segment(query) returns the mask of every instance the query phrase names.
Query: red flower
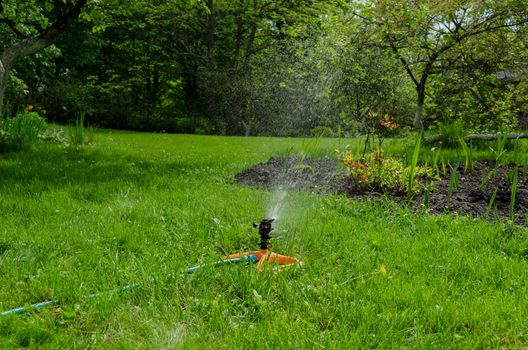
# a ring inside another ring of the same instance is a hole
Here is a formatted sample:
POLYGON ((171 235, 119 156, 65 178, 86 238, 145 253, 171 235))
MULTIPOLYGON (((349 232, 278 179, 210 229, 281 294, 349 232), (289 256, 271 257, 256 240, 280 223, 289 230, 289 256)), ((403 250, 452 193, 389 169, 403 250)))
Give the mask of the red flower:
POLYGON ((393 130, 399 128, 400 125, 394 120, 392 119, 382 119, 378 122, 380 126, 389 130, 393 130))

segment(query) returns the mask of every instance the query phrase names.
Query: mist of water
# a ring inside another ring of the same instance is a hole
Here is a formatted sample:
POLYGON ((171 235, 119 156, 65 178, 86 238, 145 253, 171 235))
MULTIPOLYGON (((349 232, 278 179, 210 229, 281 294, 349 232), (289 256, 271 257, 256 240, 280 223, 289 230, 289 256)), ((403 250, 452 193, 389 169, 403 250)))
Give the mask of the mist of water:
POLYGON ((286 197, 288 193, 288 191, 284 189, 276 189, 273 193, 270 202, 270 206, 268 209, 268 218, 271 218, 275 220, 279 220, 281 214, 284 206, 286 197))

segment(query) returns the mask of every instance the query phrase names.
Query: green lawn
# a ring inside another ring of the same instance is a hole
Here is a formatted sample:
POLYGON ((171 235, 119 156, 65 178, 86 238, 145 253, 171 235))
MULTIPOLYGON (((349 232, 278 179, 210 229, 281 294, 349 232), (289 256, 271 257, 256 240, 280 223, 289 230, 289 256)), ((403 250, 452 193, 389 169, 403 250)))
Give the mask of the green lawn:
MULTIPOLYGON (((257 248, 258 237, 249 224, 266 216, 276 197, 275 193, 234 185, 233 174, 272 155, 306 150, 308 142, 299 139, 212 137, 99 131, 94 145, 80 148, 41 144, 30 152, 0 154, 0 311, 41 301, 60 298, 62 306, 22 315, 0 318, 0 348, 37 347, 57 349, 76 348, 183 349, 331 348, 526 348, 528 344, 528 234, 525 229, 502 223, 491 223, 464 217, 415 215, 390 202, 356 201, 339 196, 292 192, 286 197, 282 215, 276 225, 280 238, 272 245, 275 251, 304 259, 304 268, 275 273, 238 266, 204 270, 189 276, 183 273, 187 267, 216 260, 225 253, 257 248), (141 289, 92 301, 83 300, 81 296, 130 284, 139 282, 141 289), (387 269, 387 275, 377 273, 383 264, 387 269)), ((332 154, 341 140, 324 140, 318 152, 332 154)))

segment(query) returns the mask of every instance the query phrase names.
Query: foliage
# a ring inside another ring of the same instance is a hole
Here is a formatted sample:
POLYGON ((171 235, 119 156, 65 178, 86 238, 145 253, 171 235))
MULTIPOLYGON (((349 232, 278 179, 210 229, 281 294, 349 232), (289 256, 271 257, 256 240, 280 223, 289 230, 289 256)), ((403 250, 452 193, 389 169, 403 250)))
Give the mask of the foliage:
POLYGON ((405 166, 403 162, 392 157, 382 156, 379 149, 374 152, 367 153, 363 156, 357 156, 351 151, 346 151, 342 160, 349 172, 350 176, 361 190, 380 190, 384 192, 393 192, 418 193, 425 189, 429 190, 433 189, 433 182, 437 177, 432 168, 425 166, 405 166), (414 181, 408 181, 411 176, 414 181))
POLYGON ((57 0, 42 2, 34 0, 22 1, 5 0, 0 3, 0 30, 3 34, 0 40, 0 114, 2 116, 6 89, 9 84, 10 73, 23 59, 33 54, 39 55, 42 50, 51 46, 68 27, 72 23, 77 19, 88 0, 57 0))
POLYGON ((324 126, 317 126, 314 128, 312 128, 311 133, 312 136, 317 137, 330 137, 334 136, 334 132, 333 131, 330 127, 324 126))
MULTIPOLYGON (((189 133, 211 133, 233 135, 269 135, 308 136, 318 125, 336 130, 338 124, 345 135, 368 134, 370 112, 389 115, 406 130, 416 120, 416 126, 430 127, 438 122, 447 125, 460 121, 468 132, 507 130, 526 126, 522 119, 528 109, 526 72, 528 27, 526 22, 527 4, 518 0, 480 1, 366 1, 354 2, 246 0, 237 1, 217 0, 198 1, 88 0, 78 21, 70 24, 61 39, 34 54, 20 58, 10 67, 11 77, 6 95, 8 114, 26 104, 41 105, 49 111, 48 120, 65 124, 74 123, 79 113, 86 113, 93 125, 126 129, 189 133)), ((0 13, 0 46, 5 48, 49 28, 69 8, 83 1, 48 1, 44 7, 37 0, 22 1, 6 0, 0 13)))
MULTIPOLYGON (((296 1, 283 3, 267 0, 233 2, 229 1, 190 2, 186 1, 115 1, 111 5, 101 6, 103 19, 93 18, 91 10, 83 15, 83 21, 76 24, 57 45, 63 54, 56 69, 54 82, 38 96, 46 105, 52 103, 52 120, 68 123, 84 110, 95 124, 108 127, 173 132, 202 132, 232 134, 277 133, 285 129, 304 129, 297 134, 308 135, 318 121, 314 120, 304 125, 304 120, 318 115, 315 109, 309 116, 298 107, 308 105, 310 98, 304 89, 310 80, 299 69, 310 72, 298 62, 309 62, 303 56, 302 42, 318 31, 320 17, 314 9, 324 11, 331 6, 319 1, 296 1), (284 120, 284 115, 296 120, 291 126, 279 127, 276 122, 284 120), (280 92, 277 88, 282 81, 292 88, 280 92), (206 117, 208 126, 202 121, 206 117), (289 81, 288 74, 295 82, 289 81)), ((314 100, 310 105, 315 106, 319 100, 314 100)))
POLYGON ((60 126, 56 125, 48 125, 46 129, 45 129, 43 133, 39 134, 39 141, 55 144, 67 144, 68 142, 64 128, 60 126))
POLYGON ((394 133, 400 126, 392 117, 391 119, 387 113, 381 118, 376 116, 376 113, 372 113, 372 118, 374 122, 373 130, 376 135, 378 139, 378 149, 381 150, 384 139, 388 137, 393 135, 394 133))
POLYGON ((337 120, 333 120, 333 124, 342 124, 345 131, 353 131, 365 134, 369 132, 369 120, 373 111, 380 115, 390 114, 394 118, 406 124, 411 122, 409 115, 413 112, 412 99, 412 89, 405 77, 399 70, 399 62, 391 53, 378 45, 372 45, 370 39, 372 34, 361 22, 352 18, 336 16, 333 20, 326 22, 325 32, 316 48, 317 58, 325 69, 321 74, 326 75, 326 84, 330 101, 330 107, 334 115, 342 117, 337 120))
MULTIPOLYGON (((488 71, 488 77, 500 70, 504 72, 515 72, 519 67, 517 60, 509 60, 508 53, 515 53, 516 58, 523 57, 516 52, 522 47, 517 40, 524 40, 521 28, 526 24, 525 18, 528 11, 528 6, 525 2, 513 0, 505 0, 489 2, 475 1, 460 2, 456 1, 442 2, 418 1, 410 2, 401 0, 389 1, 372 1, 359 2, 353 14, 371 29, 371 41, 380 45, 385 45, 400 61, 402 69, 416 88, 416 113, 413 125, 418 128, 424 128, 424 112, 427 88, 431 79, 436 75, 452 71, 464 74, 462 79, 478 79, 483 67, 490 67, 484 58, 491 50, 494 54, 489 57, 500 57, 501 61, 495 61, 491 65, 495 71, 488 71)), ((473 87, 467 91, 474 93, 477 100, 483 100, 473 87)), ((503 108, 500 103, 496 105, 502 114, 503 108)), ((457 87, 449 84, 449 89, 457 87)))
POLYGON ((438 142, 442 147, 446 148, 450 148, 454 149, 460 146, 460 139, 465 136, 465 132, 462 125, 461 121, 456 120, 456 121, 449 123, 439 123, 437 127, 437 134, 439 137, 438 142))
POLYGON ((46 122, 38 113, 34 112, 24 111, 11 118, 0 119, 0 152, 19 150, 30 147, 37 141, 39 136, 46 129, 46 122))

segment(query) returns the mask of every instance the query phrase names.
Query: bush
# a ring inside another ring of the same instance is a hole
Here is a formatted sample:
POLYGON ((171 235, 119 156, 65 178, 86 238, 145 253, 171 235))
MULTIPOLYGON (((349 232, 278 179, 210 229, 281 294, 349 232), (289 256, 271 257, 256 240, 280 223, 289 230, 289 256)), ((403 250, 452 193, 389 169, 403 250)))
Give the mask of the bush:
POLYGON ((11 118, 0 119, 0 152, 13 151, 31 147, 37 141, 39 136, 46 128, 46 121, 35 112, 24 111, 11 118))
POLYGON ((459 121, 457 121, 447 124, 438 124, 438 134, 441 138, 437 142, 446 148, 456 148, 460 146, 460 138, 464 137, 464 131, 462 125, 459 121))
POLYGON ((43 133, 39 134, 39 141, 50 143, 61 144, 65 144, 68 140, 65 134, 65 132, 63 128, 59 126, 48 125, 46 129, 43 133))
POLYGON ((335 135, 334 134, 331 128, 327 126, 317 126, 311 129, 311 135, 315 137, 332 137, 335 135))
POLYGON ((195 118, 194 129, 194 133, 200 135, 209 135, 213 134, 214 130, 214 128, 210 121, 205 118, 197 118, 196 120, 195 118))
POLYGON ((424 166, 416 166, 413 173, 415 179, 411 188, 409 188, 408 181, 412 167, 406 166, 400 161, 391 157, 382 157, 380 150, 374 152, 368 153, 363 157, 357 157, 350 151, 346 152, 342 160, 349 172, 350 177, 353 179, 357 187, 362 190, 380 190, 384 192, 411 193, 418 193, 425 189, 432 189, 432 184, 433 180, 437 179, 432 168, 424 166))

